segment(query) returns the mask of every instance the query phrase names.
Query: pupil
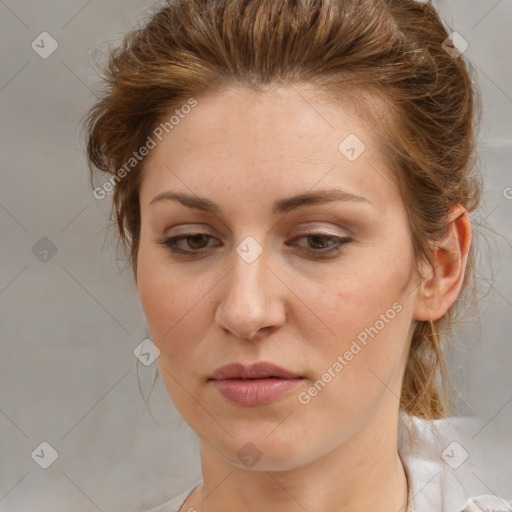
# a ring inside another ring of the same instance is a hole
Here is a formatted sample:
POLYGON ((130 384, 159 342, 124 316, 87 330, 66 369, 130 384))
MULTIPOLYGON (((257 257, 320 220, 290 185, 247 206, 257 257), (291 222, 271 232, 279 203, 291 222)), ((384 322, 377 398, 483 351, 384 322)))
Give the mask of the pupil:
POLYGON ((313 239, 313 245, 315 245, 318 243, 323 247, 325 247, 325 241, 327 238, 327 237, 319 235, 314 235, 310 237, 313 239), (321 240, 324 240, 324 243, 322 244, 321 240))
POLYGON ((189 238, 193 241, 192 242, 190 245, 189 243, 189 245, 194 248, 198 248, 194 244, 198 242, 200 246, 201 244, 201 240, 202 238, 204 243, 204 241, 205 235, 195 235, 189 238))

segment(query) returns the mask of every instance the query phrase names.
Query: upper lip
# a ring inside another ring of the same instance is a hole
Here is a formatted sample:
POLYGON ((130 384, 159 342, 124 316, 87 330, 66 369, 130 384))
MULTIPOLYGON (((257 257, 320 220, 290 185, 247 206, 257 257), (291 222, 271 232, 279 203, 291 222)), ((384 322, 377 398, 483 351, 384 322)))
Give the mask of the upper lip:
POLYGON ((301 376, 284 369, 270 362, 258 362, 247 366, 240 363, 232 363, 224 365, 218 368, 211 374, 210 379, 216 380, 229 379, 252 379, 274 377, 289 379, 300 378, 301 376))

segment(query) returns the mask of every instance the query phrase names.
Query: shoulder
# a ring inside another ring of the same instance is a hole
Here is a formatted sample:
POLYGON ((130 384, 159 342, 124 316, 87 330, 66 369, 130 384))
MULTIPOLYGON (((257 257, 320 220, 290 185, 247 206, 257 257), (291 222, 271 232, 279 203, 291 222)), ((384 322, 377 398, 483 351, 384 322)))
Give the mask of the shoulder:
POLYGON ((399 436, 399 451, 409 472, 411 483, 410 501, 411 505, 410 512, 430 512, 434 510, 445 512, 512 512, 512 503, 500 497, 490 495, 488 488, 482 488, 483 467, 478 458, 478 446, 473 437, 480 427, 480 419, 469 417, 456 417, 434 420, 425 420, 402 413, 400 417, 399 436))
POLYGON ((145 512, 179 512, 180 507, 182 506, 186 499, 192 492, 201 482, 201 479, 192 486, 182 493, 172 499, 145 512))

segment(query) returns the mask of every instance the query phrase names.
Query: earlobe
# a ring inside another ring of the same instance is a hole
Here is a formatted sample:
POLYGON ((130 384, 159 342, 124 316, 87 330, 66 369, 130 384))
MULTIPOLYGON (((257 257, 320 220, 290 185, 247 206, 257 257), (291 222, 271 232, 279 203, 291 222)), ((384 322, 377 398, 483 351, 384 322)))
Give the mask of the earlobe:
POLYGON ((420 321, 433 321, 441 318, 456 300, 462 288, 472 237, 471 223, 468 212, 461 205, 457 205, 450 211, 449 228, 444 239, 435 245, 431 262, 431 272, 422 281, 418 294, 418 302, 414 311, 414 319, 420 321))

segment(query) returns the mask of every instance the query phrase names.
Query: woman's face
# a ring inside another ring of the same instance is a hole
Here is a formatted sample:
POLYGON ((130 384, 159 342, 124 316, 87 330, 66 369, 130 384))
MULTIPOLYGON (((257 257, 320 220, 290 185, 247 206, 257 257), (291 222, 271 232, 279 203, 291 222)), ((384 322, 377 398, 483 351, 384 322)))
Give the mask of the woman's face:
POLYGON ((171 399, 187 423, 218 456, 235 465, 249 467, 246 455, 260 457, 257 469, 289 469, 317 459, 367 429, 380 433, 397 421, 400 392, 418 296, 413 275, 413 254, 406 213, 374 138, 383 125, 372 130, 345 109, 314 98, 312 90, 296 87, 261 93, 239 88, 196 99, 198 104, 167 132, 149 155, 140 192, 141 226, 137 276, 138 292, 154 342, 159 349, 158 368, 171 399), (230 362, 248 365, 258 362, 272 362, 300 379, 210 380, 214 371, 230 362), (322 192, 331 199, 305 200, 305 196, 322 192), (176 193, 190 198, 183 202, 169 197, 176 193), (183 237, 165 244, 170 237, 183 237))

